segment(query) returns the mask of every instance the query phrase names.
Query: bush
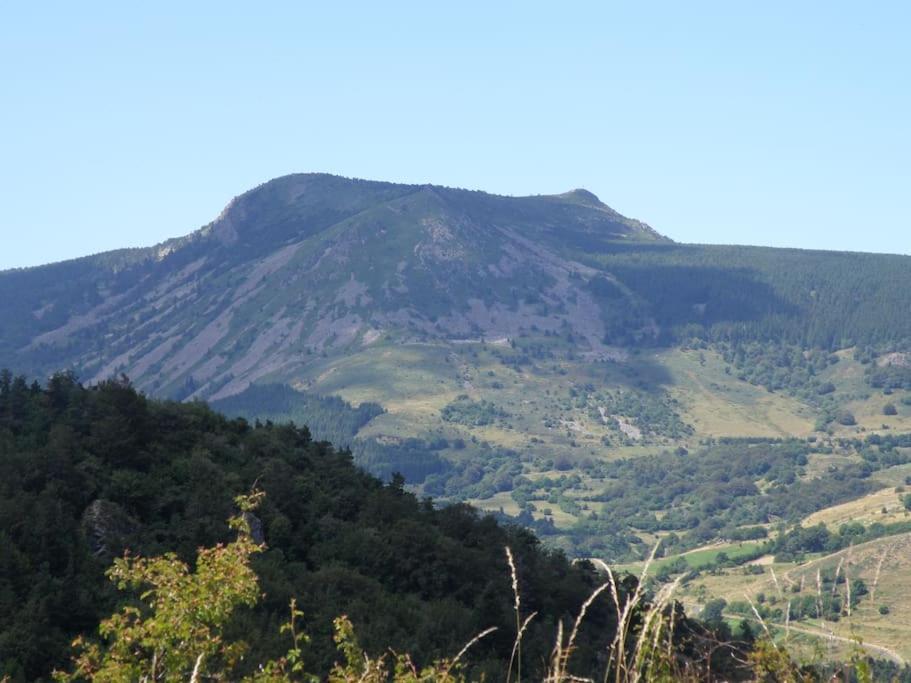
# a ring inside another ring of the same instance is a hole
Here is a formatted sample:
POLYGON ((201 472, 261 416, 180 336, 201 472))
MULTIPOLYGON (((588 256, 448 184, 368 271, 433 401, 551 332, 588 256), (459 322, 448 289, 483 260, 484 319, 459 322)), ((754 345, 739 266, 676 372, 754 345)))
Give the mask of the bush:
POLYGON ((836 389, 835 385, 831 382, 826 382, 817 386, 817 393, 820 395, 825 395, 829 394, 834 393, 836 389))
POLYGON ((701 616, 703 622, 712 625, 720 624, 723 620, 723 609, 727 606, 727 602, 722 598, 717 598, 707 602, 703 609, 701 616))
POLYGON ((507 413, 491 402, 485 400, 475 401, 463 394, 445 406, 441 411, 442 419, 449 422, 471 426, 484 426, 494 423, 496 419, 508 417, 507 413))
POLYGON ((897 415, 897 410, 896 406, 892 403, 887 403, 883 408, 883 414, 887 416, 893 416, 897 415))
POLYGON ((857 424, 855 416, 850 411, 846 410, 840 410, 835 420, 840 424, 844 426, 852 426, 857 424))

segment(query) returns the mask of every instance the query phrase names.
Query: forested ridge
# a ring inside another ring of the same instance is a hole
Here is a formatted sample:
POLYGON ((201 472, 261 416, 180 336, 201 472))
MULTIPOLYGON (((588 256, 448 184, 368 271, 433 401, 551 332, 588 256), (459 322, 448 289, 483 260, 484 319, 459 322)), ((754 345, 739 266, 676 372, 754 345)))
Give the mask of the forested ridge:
POLYGON ((911 339, 911 308, 906 293, 911 285, 911 270, 907 256, 723 245, 633 244, 612 243, 595 252, 572 251, 579 260, 607 270, 618 285, 598 278, 591 286, 607 304, 607 315, 616 323, 608 338, 619 343, 675 343, 696 337, 739 344, 750 342, 790 343, 805 348, 835 350, 856 345, 905 347, 911 339), (651 318, 658 326, 658 335, 636 333, 651 318), (630 308, 618 307, 615 303, 628 297, 630 308))
MULTIPOLYGON (((296 597, 312 640, 305 653, 309 665, 325 672, 337 654, 330 640, 332 619, 347 613, 368 652, 397 647, 423 661, 453 654, 473 636, 492 625, 501 629, 477 645, 472 656, 478 670, 502 671, 511 646, 512 598, 504 549, 508 544, 516 555, 525 610, 539 612, 522 645, 530 669, 548 658, 557 619, 574 615, 596 585, 595 572, 585 565, 573 567, 563 555, 542 549, 530 532, 499 525, 462 505, 438 509, 403 490, 401 478, 385 484, 353 467, 349 454, 312 440, 307 429, 290 425, 251 425, 241 419, 227 420, 202 404, 150 401, 121 379, 85 388, 68 375, 55 375, 44 387, 4 372, 0 378, 0 674, 14 681, 38 680, 66 662, 69 641, 78 633, 92 633, 101 619, 121 601, 102 573, 125 548, 147 557, 170 551, 191 562, 197 549, 230 539, 225 520, 232 514, 233 498, 257 485, 267 495, 254 524, 269 548, 253 561, 265 595, 257 608, 241 611, 233 625, 252 646, 250 661, 260 661, 287 648, 276 627, 285 620, 289 598, 296 597)), ((579 662, 588 661, 610 631, 611 611, 594 604, 579 635, 579 662)))

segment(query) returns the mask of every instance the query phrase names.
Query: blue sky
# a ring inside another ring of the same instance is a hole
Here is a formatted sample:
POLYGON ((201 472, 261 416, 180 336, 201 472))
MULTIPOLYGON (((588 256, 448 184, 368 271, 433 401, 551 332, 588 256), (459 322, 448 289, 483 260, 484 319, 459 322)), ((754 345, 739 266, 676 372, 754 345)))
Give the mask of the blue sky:
POLYGON ((911 4, 818 2, 438 3, 371 3, 4 3, 0 9, 0 268, 38 264, 118 247, 146 245, 191 231, 212 219, 232 196, 272 177, 295 171, 322 171, 383 180, 438 183, 510 194, 554 193, 585 186, 622 213, 644 220, 676 240, 911 253, 911 4))

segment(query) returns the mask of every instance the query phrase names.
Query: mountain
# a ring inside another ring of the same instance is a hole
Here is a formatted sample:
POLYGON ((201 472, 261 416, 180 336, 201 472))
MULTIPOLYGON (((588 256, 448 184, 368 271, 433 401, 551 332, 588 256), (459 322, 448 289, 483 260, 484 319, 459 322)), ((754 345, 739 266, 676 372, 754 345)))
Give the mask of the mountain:
POLYGON ((182 398, 224 398, 262 379, 289 381, 322 354, 348 353, 380 342, 502 340, 537 334, 571 334, 575 346, 589 358, 615 359, 623 355, 615 346, 668 338, 682 326, 757 326, 825 346, 878 333, 891 339, 911 337, 911 318, 889 315, 889 310, 908 312, 903 288, 911 283, 908 258, 786 250, 676 246, 643 223, 621 216, 584 189, 553 196, 505 197, 428 185, 400 185, 302 173, 273 180, 232 200, 216 220, 192 234, 150 248, 117 251, 48 266, 0 273, 0 354, 10 366, 42 374, 69 367, 89 382, 126 372, 145 391, 182 398), (861 300, 855 291, 859 285, 876 289, 861 300), (885 320, 892 329, 874 329, 885 320))
MULTIPOLYGON (((349 452, 354 462, 398 486, 403 473, 411 491, 442 503, 462 501, 535 531, 545 544, 574 556, 621 563, 642 561, 657 544, 661 575, 709 570, 737 584, 759 556, 774 556, 783 571, 799 571, 808 553, 831 552, 908 532, 903 488, 911 477, 911 257, 890 255, 674 243, 639 221, 623 217, 584 189, 551 196, 509 197, 427 185, 403 185, 308 174, 275 179, 234 199, 211 224, 151 248, 116 251, 57 264, 0 273, 0 366, 46 380, 46 389, 11 383, 34 416, 15 414, 19 431, 0 425, 0 467, 26 498, 39 489, 51 516, 23 513, 31 503, 5 505, 8 515, 37 523, 31 549, 53 548, 96 492, 128 511, 111 519, 128 531, 139 518, 167 537, 166 520, 188 495, 206 519, 175 542, 213 542, 227 511, 209 514, 203 496, 181 489, 184 478, 233 490, 259 474, 258 466, 274 468, 276 483, 301 463, 276 463, 252 453, 273 429, 290 439, 296 428, 272 426, 290 420, 349 452), (189 403, 149 403, 151 430, 181 432, 144 451, 128 433, 146 423, 107 419, 106 399, 119 395, 123 373, 146 395, 189 403), (867 505, 873 512, 856 525, 830 524, 826 531, 801 532, 801 524, 867 505), (223 453, 238 423, 218 421, 197 399, 224 413, 264 425, 223 453), (72 381, 68 369, 98 392, 69 406, 59 392, 72 381), (165 458, 151 480, 118 461, 137 452, 150 463, 165 458), (17 454, 33 448, 42 473, 33 473, 17 454), (170 464, 170 450, 189 455, 170 464)), ((866 627, 901 629, 900 615, 883 613, 871 599, 857 603, 866 627)), ((387 489, 374 481, 331 503, 343 507, 387 489)), ((729 594, 726 579, 696 594, 695 606, 729 594)), ((884 587, 903 574, 886 562, 884 587)), ((317 487, 350 486, 327 475, 317 487)), ((320 549, 327 561, 339 558, 334 546, 320 549)), ((70 547, 74 571, 85 558, 70 547)), ((13 560, 11 575, 31 560, 13 560)), ((35 602, 36 613, 56 607, 35 602)), ((296 506, 294 490, 282 502, 296 506)))
POLYGON ((49 266, 0 274, 0 313, 6 321, 0 340, 5 361, 38 373, 69 366, 90 382, 126 372, 144 390, 182 397, 225 397, 264 377, 291 378, 315 355, 370 345, 380 339, 511 337, 536 324, 543 329, 573 329, 603 354, 603 333, 596 297, 580 286, 597 274, 593 269, 558 255, 565 244, 647 241, 658 244, 667 241, 645 225, 621 216, 581 189, 558 196, 512 198, 431 186, 413 186, 352 180, 323 175, 295 175, 273 180, 232 200, 215 221, 190 235, 151 248, 110 253, 49 266))
POLYGON ((643 457, 669 475, 674 454, 688 454, 697 472, 709 472, 717 455, 712 444, 727 439, 808 441, 843 458, 808 469, 792 462, 795 449, 787 447, 781 487, 817 475, 831 495, 800 515, 869 491, 828 480, 857 476, 859 449, 843 441, 911 430, 911 257, 674 243, 641 222, 621 216, 584 189, 551 196, 509 197, 428 185, 402 185, 302 173, 273 180, 232 200, 215 221, 188 235, 148 248, 112 252, 47 266, 0 273, 0 365, 41 378, 67 368, 90 384, 125 373, 146 394, 181 400, 206 400, 226 414, 309 425, 315 436, 350 448, 357 463, 386 478, 399 471, 418 492, 446 500, 463 500, 534 527, 548 542, 577 555, 629 560, 642 556, 658 536, 688 528, 679 550, 763 519, 762 513, 798 517, 759 470, 735 488, 759 497, 748 514, 732 513, 724 527, 704 527, 692 508, 706 493, 692 480, 662 505, 679 507, 679 515, 637 502, 635 514, 618 514, 613 499, 635 500, 633 493, 615 488, 647 475, 618 461, 643 457))

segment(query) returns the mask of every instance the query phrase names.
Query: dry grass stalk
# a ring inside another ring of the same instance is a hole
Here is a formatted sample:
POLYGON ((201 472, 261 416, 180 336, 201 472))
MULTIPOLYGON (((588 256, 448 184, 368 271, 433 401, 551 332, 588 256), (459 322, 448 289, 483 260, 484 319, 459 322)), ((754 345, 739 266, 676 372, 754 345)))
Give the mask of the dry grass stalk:
MULTIPOLYGON (((653 656, 657 652, 662 632, 663 621, 662 617, 665 609, 670 601, 672 596, 681 583, 683 576, 679 576, 673 583, 662 587, 646 614, 643 626, 635 647, 633 657, 633 672, 634 679, 638 679, 641 675, 645 675, 646 681, 650 679, 650 670, 655 659, 646 662, 646 657, 653 656), (651 636, 651 650, 646 647, 651 636)), ((669 635, 669 640, 672 640, 672 631, 669 635)))
POLYGON ((564 628, 562 619, 559 619, 557 627, 557 634, 554 649, 552 653, 552 657, 553 667, 546 677, 547 682, 553 681, 555 683, 560 682, 560 663, 563 659, 563 636, 564 628))
POLYGON ((675 632, 676 620, 676 610, 672 608, 670 617, 669 630, 670 637, 667 640, 667 647, 666 656, 668 661, 671 660, 673 653, 673 633, 675 632))
POLYGON ((575 622, 568 641, 568 649, 571 649, 578 634, 579 628, 589 608, 600 594, 609 587, 610 582, 606 582, 595 590, 583 604, 580 610, 580 612, 575 622))
POLYGON ((757 620, 760 624, 773 647, 777 650, 777 646, 775 644, 770 631, 766 623, 759 613, 753 602, 748 595, 744 593, 745 598, 749 604, 757 620))
POLYGON ((846 599, 845 604, 845 608, 847 616, 851 617, 851 603, 852 599, 851 590, 851 585, 850 578, 848 574, 847 564, 844 573, 845 587, 846 599))
POLYGON ((507 678, 509 682, 509 674, 511 674, 512 669, 512 665, 518 653, 520 653, 521 642, 530 623, 537 614, 537 612, 533 612, 525 618, 518 631, 513 646, 510 658, 509 671, 507 678))
POLYGON ((824 622, 823 616, 822 601, 822 591, 821 572, 819 568, 817 568, 816 576, 816 580, 817 592, 816 598, 817 618, 824 622))
POLYGON ((563 645, 563 624, 562 619, 557 626, 557 638, 551 658, 551 668, 546 680, 553 681, 588 680, 579 678, 567 672, 569 659, 572 655, 576 639, 579 634, 579 629, 588 611, 599 595, 612 586, 612 578, 596 588, 584 602, 569 634, 569 639, 563 645))
POLYGON ((888 545, 884 547, 883 552, 877 564, 877 565, 871 589, 871 601, 875 600, 877 587, 883 565, 889 552, 894 548, 894 545, 888 545))
POLYGON ((204 657, 204 653, 201 653, 196 659, 190 680, 190 683, 197 683, 199 676, 201 664, 204 657))
POLYGON ((609 580, 597 588, 587 599, 583 604, 575 621, 565 648, 562 644, 562 620, 558 633, 558 641, 556 645, 553 668, 554 674, 558 677, 554 680, 564 680, 567 675, 568 662, 573 650, 579 629, 589 608, 601 593, 610 587, 611 583, 609 580))
POLYGON ((606 681, 612 664, 615 671, 615 683, 622 683, 630 680, 630 673, 625 654, 625 647, 634 611, 642 599, 649 568, 654 559, 660 544, 659 541, 652 549, 649 556, 644 565, 635 590, 633 594, 627 601, 621 611, 615 579, 612 572, 608 572, 612 592, 618 612, 617 632, 609 650, 609 661, 605 676, 606 681))
POLYGON ((783 593, 775 572, 774 567, 770 566, 770 570, 773 581, 779 598, 783 598, 783 593))
POLYGON ((787 604, 786 612, 785 625, 785 635, 786 641, 789 637, 790 631, 791 602, 790 599, 787 604))
POLYGON ((838 565, 837 565, 832 588, 832 595, 834 596, 837 592, 838 580, 842 570, 844 563, 844 556, 842 556, 839 561, 838 565))
POLYGON ((482 639, 498 629, 495 627, 490 627, 477 635, 468 642, 449 663, 442 672, 444 676, 448 675, 470 648, 482 639))
POLYGON ((511 584, 514 595, 514 607, 516 619, 516 638, 510 660, 507 674, 506 683, 510 683, 514 660, 517 664, 517 683, 521 683, 521 642, 523 631, 521 616, 521 601, 518 583, 518 576, 516 566, 512 552, 510 548, 506 546, 505 551, 511 576, 511 584))
MULTIPOLYGON (((619 633, 619 626, 623 617, 619 595, 614 575, 611 569, 607 566, 608 581, 611 590, 611 594, 615 607, 617 617, 618 635, 619 633)), ((605 676, 604 681, 607 682, 611 664, 615 663, 617 655, 617 636, 610 646, 609 650, 608 665, 605 671, 605 676)))

